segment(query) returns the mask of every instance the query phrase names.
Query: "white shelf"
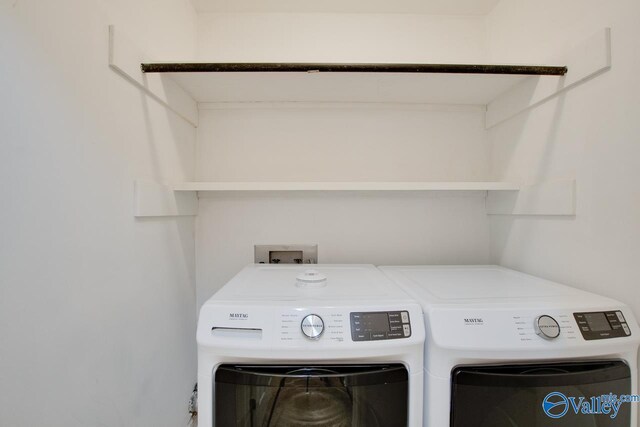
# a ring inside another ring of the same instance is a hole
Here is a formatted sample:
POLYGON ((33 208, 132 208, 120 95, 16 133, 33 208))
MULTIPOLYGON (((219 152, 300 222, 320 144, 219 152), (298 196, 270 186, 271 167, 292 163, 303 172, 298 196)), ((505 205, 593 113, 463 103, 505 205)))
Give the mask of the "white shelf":
POLYGON ((489 128, 508 119, 608 70, 611 66, 611 42, 610 31, 607 27, 565 53, 564 66, 551 65, 474 64, 337 63, 205 63, 183 62, 146 62, 147 56, 126 37, 111 27, 109 41, 109 66, 143 91, 197 128, 198 122, 198 104, 253 103, 334 103, 465 105, 478 105, 486 108, 486 127, 489 128))
POLYGON ((486 197, 487 215, 576 215, 575 197, 576 191, 576 184, 574 180, 553 182, 544 182, 528 185, 504 182, 185 182, 173 185, 165 185, 157 183, 140 181, 135 181, 134 212, 135 217, 186 216, 196 215, 198 210, 198 202, 197 193, 202 192, 294 192, 341 191, 396 192, 437 191, 484 192, 486 197))
POLYGON ((485 105, 516 85, 535 76, 553 76, 555 82, 568 71, 564 66, 495 64, 372 63, 166 63, 141 63, 141 70, 146 73, 168 75, 198 102, 363 102, 372 103, 376 102, 485 105))
POLYGON ((187 191, 212 192, 257 191, 516 191, 521 188, 518 184, 502 182, 185 182, 173 186, 174 191, 183 192, 187 191))
POLYGON ((459 105, 486 105, 520 83, 533 78, 532 76, 497 74, 424 74, 390 73, 284 73, 253 72, 223 73, 191 72, 187 73, 175 72, 167 74, 198 103, 245 102, 322 102, 379 103, 450 104, 459 105))

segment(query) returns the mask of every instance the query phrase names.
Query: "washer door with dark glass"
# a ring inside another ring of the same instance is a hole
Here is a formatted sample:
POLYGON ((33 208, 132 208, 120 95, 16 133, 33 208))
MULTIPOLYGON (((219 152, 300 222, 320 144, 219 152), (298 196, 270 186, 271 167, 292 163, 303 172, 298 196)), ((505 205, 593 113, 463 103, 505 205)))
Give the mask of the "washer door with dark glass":
POLYGON ((274 366, 222 365, 216 370, 214 390, 215 426, 258 427, 406 427, 408 412, 408 373, 403 365, 274 366))
POLYGON ((623 403, 616 406, 604 403, 613 395, 631 394, 631 376, 629 367, 621 361, 604 361, 558 364, 495 366, 469 366, 455 368, 452 373, 451 426, 460 427, 630 427, 630 403, 623 403))

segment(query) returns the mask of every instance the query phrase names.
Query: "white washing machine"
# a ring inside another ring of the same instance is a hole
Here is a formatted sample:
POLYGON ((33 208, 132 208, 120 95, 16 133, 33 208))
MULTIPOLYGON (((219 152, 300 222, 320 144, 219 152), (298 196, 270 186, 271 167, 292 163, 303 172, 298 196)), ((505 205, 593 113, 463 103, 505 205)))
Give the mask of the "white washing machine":
POLYGON ((425 391, 424 420, 427 427, 541 427, 545 426, 605 427, 609 426, 628 427, 637 425, 637 403, 622 402, 619 396, 637 393, 637 362, 640 330, 631 310, 623 303, 496 266, 411 266, 407 267, 380 267, 385 273, 422 304, 425 315, 427 337, 425 341, 425 391))
POLYGON ((198 419, 200 427, 211 426, 281 427, 294 426, 413 427, 422 425, 424 322, 421 307, 375 267, 368 265, 315 265, 311 271, 308 266, 259 264, 246 267, 201 307, 197 333, 198 351, 198 419))

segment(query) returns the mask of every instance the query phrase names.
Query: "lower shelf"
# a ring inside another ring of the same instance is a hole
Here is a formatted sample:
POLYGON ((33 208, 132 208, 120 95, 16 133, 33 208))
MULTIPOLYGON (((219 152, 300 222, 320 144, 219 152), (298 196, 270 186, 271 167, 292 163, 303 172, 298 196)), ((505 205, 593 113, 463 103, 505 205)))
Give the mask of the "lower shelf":
POLYGON ((198 194, 205 192, 336 192, 344 191, 363 192, 416 192, 437 191, 484 192, 486 197, 486 212, 490 215, 548 215, 573 216, 576 211, 576 189, 575 180, 564 180, 537 183, 533 185, 523 185, 506 182, 185 182, 173 185, 166 185, 150 182, 136 181, 134 188, 134 217, 191 216, 198 214, 198 194))
POLYGON ((186 182, 173 186, 174 191, 194 191, 203 192, 212 191, 216 192, 235 191, 496 191, 516 191, 521 188, 518 184, 502 182, 186 182))

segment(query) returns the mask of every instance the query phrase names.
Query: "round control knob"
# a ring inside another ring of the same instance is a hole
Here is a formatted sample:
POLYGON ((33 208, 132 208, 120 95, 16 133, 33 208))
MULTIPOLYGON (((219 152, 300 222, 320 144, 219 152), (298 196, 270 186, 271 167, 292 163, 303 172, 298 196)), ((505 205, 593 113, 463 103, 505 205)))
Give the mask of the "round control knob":
POLYGON ((309 314, 302 319, 301 325, 301 329, 303 333, 307 338, 312 339, 319 339, 322 334, 324 330, 324 323, 321 317, 315 314, 309 314))
POLYGON ((548 315, 541 315, 535 319, 534 323, 534 327, 536 334, 546 339, 553 339, 557 338, 560 334, 560 327, 558 323, 555 319, 548 315))

